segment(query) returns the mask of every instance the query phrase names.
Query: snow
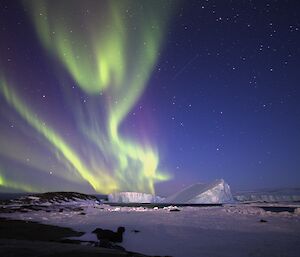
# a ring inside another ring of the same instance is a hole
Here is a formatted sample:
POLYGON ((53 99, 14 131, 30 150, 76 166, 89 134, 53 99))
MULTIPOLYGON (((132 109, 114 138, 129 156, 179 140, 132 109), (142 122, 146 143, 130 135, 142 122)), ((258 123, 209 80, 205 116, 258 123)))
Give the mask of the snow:
POLYGON ((224 203, 233 202, 233 198, 230 189, 229 185, 222 179, 221 179, 209 184, 204 184, 200 183, 194 184, 171 196, 166 198, 164 201, 166 203, 178 203, 201 204, 224 203))
POLYGON ((40 197, 30 196, 29 196, 26 198, 33 200, 40 200, 40 197))
MULTIPOLYGON (((31 211, 27 213, 20 212, 1 214, 3 216, 17 219, 32 220, 48 224, 70 227, 76 230, 87 232, 79 239, 86 240, 96 240, 95 234, 90 233, 97 227, 115 230, 120 226, 125 226, 124 242, 120 244, 128 250, 151 255, 165 255, 177 257, 196 257, 200 256, 219 257, 230 257, 234 256, 243 257, 255 256, 290 257, 297 257, 300 250, 300 214, 297 208, 295 213, 276 213, 268 212, 254 205, 233 204, 215 207, 183 207, 169 206, 164 208, 124 207, 116 207, 103 204, 75 203, 76 207, 81 206, 85 215, 79 215, 79 211, 68 209, 58 213, 56 206, 48 206, 53 211, 31 211), (260 223, 260 219, 267 220, 267 223, 260 223), (132 230, 139 230, 139 233, 133 233, 132 230), (173 209, 181 210, 176 212, 170 211, 173 209)), ((300 208, 299 204, 294 206, 300 208)))
POLYGON ((138 192, 117 192, 108 195, 108 201, 112 203, 155 203, 160 202, 163 200, 160 197, 149 194, 138 192))

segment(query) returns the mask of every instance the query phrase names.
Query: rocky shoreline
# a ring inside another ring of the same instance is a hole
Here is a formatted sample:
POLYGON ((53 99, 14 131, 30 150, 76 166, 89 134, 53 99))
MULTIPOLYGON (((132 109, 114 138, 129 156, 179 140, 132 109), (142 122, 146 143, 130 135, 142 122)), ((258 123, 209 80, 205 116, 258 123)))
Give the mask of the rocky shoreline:
POLYGON ((68 237, 77 237, 82 235, 85 233, 75 231, 69 228, 42 224, 30 221, 12 220, 4 218, 0 218, 0 256, 21 257, 48 257, 52 256, 77 257, 86 257, 87 255, 90 257, 103 257, 101 256, 114 257, 124 256, 133 257, 147 257, 147 255, 126 251, 127 250, 121 248, 115 249, 110 249, 97 246, 94 242, 66 239, 68 237), (82 245, 83 242, 89 245, 82 245))

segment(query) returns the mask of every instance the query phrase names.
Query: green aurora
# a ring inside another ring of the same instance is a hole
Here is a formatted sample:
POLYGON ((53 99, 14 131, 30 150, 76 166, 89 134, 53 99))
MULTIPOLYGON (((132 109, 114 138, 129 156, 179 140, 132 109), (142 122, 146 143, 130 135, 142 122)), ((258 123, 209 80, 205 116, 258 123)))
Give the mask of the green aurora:
MULTIPOLYGON (((88 183, 95 192, 105 193, 128 190, 155 193, 154 184, 159 181, 169 180, 170 175, 159 170, 159 155, 157 149, 150 144, 148 140, 139 141, 122 135, 120 131, 120 126, 139 99, 143 92, 156 62, 163 42, 163 35, 171 13, 170 5, 165 3, 162 8, 159 2, 145 1, 141 6, 138 1, 119 1, 25 1, 24 6, 28 9, 29 15, 38 37, 47 54, 47 58, 53 62, 59 62, 62 68, 54 74, 61 81, 60 86, 66 101, 73 101, 73 112, 78 128, 78 132, 83 140, 82 144, 86 147, 93 144, 93 149, 88 150, 88 158, 82 156, 61 134, 54 126, 48 125, 47 120, 35 114, 34 110, 17 91, 14 83, 3 75, 0 82, 0 92, 6 101, 31 128, 32 132, 43 138, 44 143, 50 154, 54 153, 56 159, 64 168, 61 172, 69 174, 58 174, 66 179, 73 180, 77 183, 88 183), (70 93, 63 82, 63 74, 67 73, 81 92, 92 100, 93 104, 84 105, 70 93)), ((8 182, 4 177, 5 172, 1 170, 0 175, 0 185, 28 191, 32 191, 37 185, 27 186, 20 181, 8 182)), ((34 166, 41 167, 40 163, 30 164, 34 166)))

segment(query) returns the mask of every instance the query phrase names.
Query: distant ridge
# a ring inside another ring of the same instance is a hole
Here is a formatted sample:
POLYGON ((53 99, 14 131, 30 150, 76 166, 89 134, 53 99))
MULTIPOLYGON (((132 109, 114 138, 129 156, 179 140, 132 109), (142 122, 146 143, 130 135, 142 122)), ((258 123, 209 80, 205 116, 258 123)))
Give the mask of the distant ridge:
POLYGON ((16 199, 10 200, 9 201, 14 203, 25 204, 40 204, 51 203, 56 204, 80 201, 98 201, 97 197, 95 196, 85 194, 76 192, 45 192, 47 193, 29 194, 24 196, 24 195, 16 199))
POLYGON ((249 190, 238 191, 234 193, 234 197, 237 201, 244 202, 299 202, 300 200, 300 188, 277 188, 272 189, 249 190))

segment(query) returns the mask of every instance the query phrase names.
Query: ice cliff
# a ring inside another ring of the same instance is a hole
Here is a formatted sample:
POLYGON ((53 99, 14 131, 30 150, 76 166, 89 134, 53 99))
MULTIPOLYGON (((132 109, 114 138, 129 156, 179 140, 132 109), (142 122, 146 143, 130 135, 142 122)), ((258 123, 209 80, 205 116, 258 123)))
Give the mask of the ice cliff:
POLYGON ((118 203, 155 203, 160 202, 163 200, 160 197, 149 194, 138 192, 117 192, 108 195, 108 200, 109 202, 118 203))

